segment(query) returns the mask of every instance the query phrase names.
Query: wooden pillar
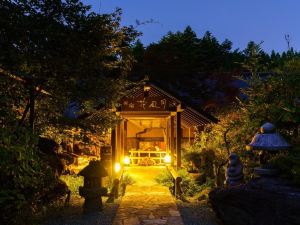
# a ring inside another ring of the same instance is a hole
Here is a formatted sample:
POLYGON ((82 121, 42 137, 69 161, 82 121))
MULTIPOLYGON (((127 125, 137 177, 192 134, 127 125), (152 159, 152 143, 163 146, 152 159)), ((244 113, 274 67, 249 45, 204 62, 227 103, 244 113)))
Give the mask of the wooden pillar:
POLYGON ((171 161, 173 165, 174 163, 174 152, 175 154, 174 147, 174 129, 175 131, 174 126, 174 116, 171 116, 170 119, 170 148, 172 160, 171 161))
POLYGON ((176 167, 177 165, 177 169, 180 169, 181 165, 181 138, 182 134, 181 129, 181 112, 177 112, 176 115, 176 148, 177 162, 176 167))
POLYGON ((111 176, 114 172, 114 167, 116 160, 116 128, 112 128, 111 133, 111 152, 112 150, 111 155, 111 163, 109 170, 110 170, 109 173, 111 176))
POLYGON ((124 136, 123 140, 124 138, 123 142, 124 140, 123 146, 124 150, 123 155, 128 153, 127 150, 127 120, 125 120, 124 123, 124 136))
POLYGON ((116 131, 116 151, 115 158, 115 162, 119 162, 120 160, 121 143, 121 129, 120 122, 117 126, 116 131))
POLYGON ((124 154, 124 121, 121 121, 120 128, 120 147, 119 154, 120 152, 119 157, 119 161, 121 161, 124 154))
POLYGON ((191 128, 189 126, 188 131, 188 137, 189 145, 191 145, 191 128))
POLYGON ((166 118, 166 141, 165 139, 166 143, 166 148, 168 152, 169 154, 170 152, 170 145, 169 136, 170 130, 169 123, 170 119, 168 118, 166 118))

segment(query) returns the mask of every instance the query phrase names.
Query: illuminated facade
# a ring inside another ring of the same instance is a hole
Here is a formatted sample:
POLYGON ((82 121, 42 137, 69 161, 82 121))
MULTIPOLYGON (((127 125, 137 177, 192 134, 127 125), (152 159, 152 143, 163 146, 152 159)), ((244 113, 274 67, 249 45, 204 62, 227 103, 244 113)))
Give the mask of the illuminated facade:
POLYGON ((128 165, 128 157, 130 160, 130 164, 141 165, 158 165, 170 163, 178 168, 181 164, 181 146, 186 143, 192 144, 195 138, 194 134, 197 129, 202 129, 207 123, 216 122, 215 118, 203 112, 200 112, 186 105, 181 101, 163 90, 152 84, 146 84, 133 92, 121 100, 120 106, 115 112, 123 119, 111 132, 111 139, 112 159, 113 163, 124 162, 128 165))

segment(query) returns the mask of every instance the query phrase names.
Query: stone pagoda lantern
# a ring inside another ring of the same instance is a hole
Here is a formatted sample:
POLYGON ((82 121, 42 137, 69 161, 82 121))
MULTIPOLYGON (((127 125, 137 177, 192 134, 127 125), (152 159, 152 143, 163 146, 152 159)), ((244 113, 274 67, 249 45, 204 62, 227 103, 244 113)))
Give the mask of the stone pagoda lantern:
POLYGON ((103 196, 107 195, 107 188, 103 187, 102 184, 102 177, 106 177, 108 174, 102 164, 100 160, 89 161, 89 165, 79 172, 78 176, 79 175, 84 177, 84 185, 83 187, 79 187, 79 194, 83 197, 85 198, 84 206, 84 213, 88 212, 102 210, 102 200, 101 196, 103 196))
POLYGON ((271 156, 282 151, 283 151, 287 150, 291 148, 291 146, 277 131, 276 133, 276 128, 272 123, 266 122, 268 123, 263 124, 260 129, 260 132, 255 135, 249 145, 247 145, 247 148, 254 151, 260 151, 259 154, 260 163, 262 164, 262 167, 258 167, 254 169, 255 173, 262 176, 271 176, 276 174, 277 170, 271 167, 267 163, 271 156))

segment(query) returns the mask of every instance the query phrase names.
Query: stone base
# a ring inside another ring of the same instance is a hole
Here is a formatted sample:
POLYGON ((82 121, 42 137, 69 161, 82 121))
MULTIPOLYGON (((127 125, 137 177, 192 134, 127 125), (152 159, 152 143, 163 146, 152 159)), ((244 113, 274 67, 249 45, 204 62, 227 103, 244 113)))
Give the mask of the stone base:
POLYGON ((255 179, 246 184, 230 188, 216 189, 209 194, 209 198, 215 212, 222 221, 224 225, 300 225, 300 216, 299 212, 300 208, 300 188, 296 188, 286 181, 276 178, 263 178, 255 179))
POLYGON ((101 207, 103 206, 102 203, 102 199, 101 197, 99 198, 85 198, 85 201, 83 207, 84 211, 82 212, 86 213, 98 211, 102 211, 103 208, 101 207))

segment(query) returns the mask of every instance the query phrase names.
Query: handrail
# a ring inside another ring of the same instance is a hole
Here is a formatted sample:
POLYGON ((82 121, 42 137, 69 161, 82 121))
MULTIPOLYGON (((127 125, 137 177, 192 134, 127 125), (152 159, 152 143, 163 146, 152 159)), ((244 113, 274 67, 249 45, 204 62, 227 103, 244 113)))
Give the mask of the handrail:
POLYGON ((121 182, 123 178, 124 171, 122 168, 122 170, 118 172, 115 176, 115 179, 113 181, 113 185, 111 190, 109 194, 108 193, 108 198, 106 202, 109 203, 113 203, 115 199, 118 199, 119 195, 119 190, 120 182, 121 182))
POLYGON ((164 162, 164 158, 167 153, 166 151, 158 151, 140 150, 129 150, 130 156, 131 165, 132 164, 139 164, 143 159, 148 158, 155 160, 158 160, 159 164, 163 164, 164 162), (146 154, 146 156, 141 156, 141 154, 146 154), (156 154, 155 156, 151 156, 151 154, 156 154))
POLYGON ((141 150, 129 150, 130 154, 131 152, 136 153, 166 153, 166 151, 155 151, 141 150))
POLYGON ((174 166, 167 166, 167 168, 172 176, 174 180, 174 194, 176 198, 180 198, 182 194, 182 192, 180 184, 182 180, 182 179, 179 175, 177 171, 172 167, 174 166))

